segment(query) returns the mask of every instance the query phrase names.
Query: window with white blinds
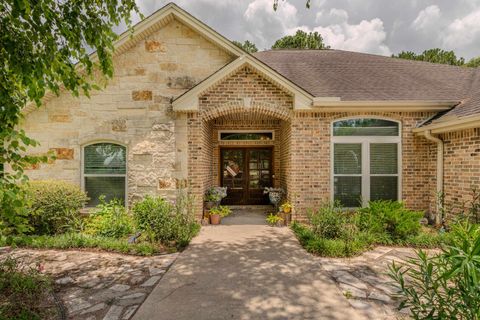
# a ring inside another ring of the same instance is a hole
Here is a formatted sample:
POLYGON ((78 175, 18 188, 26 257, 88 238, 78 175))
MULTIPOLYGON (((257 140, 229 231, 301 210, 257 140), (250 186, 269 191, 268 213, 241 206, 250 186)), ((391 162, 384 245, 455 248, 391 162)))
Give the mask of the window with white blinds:
POLYGON ((106 202, 114 199, 118 199, 125 202, 126 194, 126 149, 124 146, 112 143, 95 143, 84 147, 83 152, 83 175, 82 179, 83 187, 90 199, 87 206, 95 206, 99 204, 99 198, 104 195, 106 202))
POLYGON ((400 190, 400 127, 398 122, 380 119, 350 119, 334 122, 332 127, 333 171, 332 169, 333 199, 340 202, 344 207, 356 207, 365 205, 371 200, 400 200, 399 194, 400 190))

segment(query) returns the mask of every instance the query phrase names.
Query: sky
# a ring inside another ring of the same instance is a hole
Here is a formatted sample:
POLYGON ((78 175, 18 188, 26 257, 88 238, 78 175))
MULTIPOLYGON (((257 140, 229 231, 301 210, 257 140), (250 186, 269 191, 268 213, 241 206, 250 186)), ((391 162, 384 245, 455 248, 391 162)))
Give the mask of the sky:
MULTIPOLYGON (((469 59, 480 55, 480 0, 312 0, 310 9, 305 8, 305 0, 281 0, 277 11, 273 11, 273 0, 174 0, 175 3, 229 39, 240 41, 249 40, 254 42, 260 50, 269 49, 276 40, 286 35, 294 34, 297 29, 308 31, 318 31, 331 48, 385 55, 389 55, 404 51, 413 51, 419 53, 426 49, 438 47, 447 50, 454 50, 457 55, 469 59)), ((149 15, 169 2, 161 0, 136 0, 143 15, 149 15)))

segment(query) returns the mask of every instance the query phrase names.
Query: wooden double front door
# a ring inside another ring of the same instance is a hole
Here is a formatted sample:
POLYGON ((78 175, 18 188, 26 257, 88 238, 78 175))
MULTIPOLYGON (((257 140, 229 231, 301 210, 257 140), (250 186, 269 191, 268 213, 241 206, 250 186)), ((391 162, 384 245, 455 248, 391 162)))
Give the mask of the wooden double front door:
POLYGON ((256 205, 269 203, 268 196, 263 193, 265 187, 271 187, 273 184, 273 173, 272 162, 273 148, 259 147, 241 147, 236 148, 220 148, 220 166, 221 186, 227 187, 227 197, 221 202, 228 205, 249 204, 256 205))

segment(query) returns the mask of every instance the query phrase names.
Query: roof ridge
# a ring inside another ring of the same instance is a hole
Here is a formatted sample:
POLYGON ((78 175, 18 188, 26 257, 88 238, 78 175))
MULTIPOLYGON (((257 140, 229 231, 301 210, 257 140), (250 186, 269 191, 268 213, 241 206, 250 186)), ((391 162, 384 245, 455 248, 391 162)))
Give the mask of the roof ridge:
POLYGON ((297 52, 335 52, 368 56, 376 57, 382 59, 389 60, 393 60, 405 63, 412 64, 418 64, 436 66, 441 66, 446 68, 450 68, 459 70, 476 69, 474 68, 470 68, 463 66, 458 66, 433 62, 417 60, 406 59, 378 54, 363 52, 353 51, 349 50, 333 49, 332 48, 326 49, 303 49, 288 48, 284 49, 271 49, 259 51, 256 53, 261 53, 274 52, 278 53, 297 52))

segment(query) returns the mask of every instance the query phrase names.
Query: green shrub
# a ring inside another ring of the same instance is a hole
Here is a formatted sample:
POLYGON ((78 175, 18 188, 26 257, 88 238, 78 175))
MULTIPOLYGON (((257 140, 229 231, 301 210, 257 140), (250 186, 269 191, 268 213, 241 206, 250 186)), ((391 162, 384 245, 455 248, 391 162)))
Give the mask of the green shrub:
MULTIPOLYGON (((152 255, 156 253, 164 253, 166 249, 157 244, 145 241, 141 241, 137 243, 129 244, 126 239, 120 239, 97 236, 80 233, 66 233, 53 236, 44 235, 40 236, 15 236, 6 238, 0 238, 0 246, 9 245, 13 247, 24 247, 40 249, 64 249, 87 248, 94 248, 114 252, 146 256, 152 255)), ((167 250, 172 251, 168 247, 167 250)))
POLYGON ((165 245, 169 246, 174 245, 181 248, 187 245, 199 229, 199 225, 195 222, 192 201, 188 196, 183 195, 179 195, 175 204, 171 203, 160 197, 155 197, 147 196, 142 201, 135 203, 132 209, 134 218, 137 225, 142 231, 147 233, 151 241, 158 241, 165 245))
POLYGON ((100 203, 96 208, 94 212, 89 215, 87 222, 85 232, 92 235, 116 238, 126 237, 134 232, 134 224, 131 216, 120 200, 114 199, 107 203, 104 198, 100 198, 100 203))
POLYGON ((291 225, 291 228, 304 248, 311 253, 323 256, 332 257, 349 257, 364 251, 370 247, 368 236, 361 233, 355 233, 355 237, 349 238, 346 237, 342 238, 330 239, 319 236, 315 233, 307 226, 294 221, 291 225))
POLYGON ((409 237, 418 235, 421 228, 420 220, 423 216, 423 212, 418 212, 406 209, 402 203, 394 201, 371 201, 368 207, 362 208, 359 210, 358 223, 360 230, 371 233, 381 240, 387 242, 393 242, 405 240, 409 237))
POLYGON ((332 204, 328 203, 320 206, 319 210, 308 212, 307 216, 309 220, 312 230, 316 235, 322 238, 331 239, 336 239, 342 236, 344 226, 347 222, 346 215, 338 205, 339 204, 334 203, 332 204))
POLYGON ((55 314, 56 310, 54 305, 45 303, 51 291, 51 283, 50 279, 43 275, 38 270, 21 265, 12 258, 7 258, 0 262, 0 319, 51 319, 55 314))
POLYGON ((449 246, 445 247, 439 255, 429 257, 424 251, 419 251, 415 259, 410 260, 410 266, 398 266, 394 263, 391 265, 389 275, 397 284, 400 290, 398 295, 401 300, 400 309, 409 308, 415 319, 480 319, 480 227, 466 223, 456 225, 449 236, 451 242, 449 246))
POLYGON ((33 228, 35 234, 55 234, 64 232, 68 228, 72 215, 78 215, 79 209, 83 207, 88 200, 86 194, 79 189, 78 186, 62 181, 31 181, 26 186, 28 196, 32 213, 30 216, 30 222, 33 228))

